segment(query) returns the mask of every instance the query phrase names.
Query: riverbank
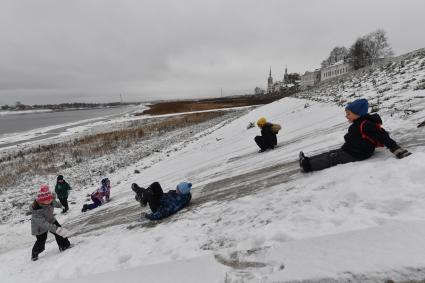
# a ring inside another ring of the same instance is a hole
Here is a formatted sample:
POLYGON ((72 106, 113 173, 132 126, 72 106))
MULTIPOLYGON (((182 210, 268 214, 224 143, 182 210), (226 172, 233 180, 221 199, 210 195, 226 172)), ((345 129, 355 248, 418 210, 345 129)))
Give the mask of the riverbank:
POLYGON ((58 142, 47 141, 40 144, 25 145, 2 154, 0 161, 0 203, 2 203, 2 210, 0 215, 1 223, 23 221, 27 207, 39 185, 43 183, 53 185, 58 174, 64 175, 76 192, 96 187, 99 179, 104 176, 111 176, 123 170, 127 170, 128 174, 137 174, 166 158, 169 153, 185 146, 198 138, 199 132, 225 124, 246 113, 250 108, 239 108, 217 111, 148 117, 120 119, 97 125, 58 142), (146 163, 129 171, 127 167, 132 166, 145 157, 150 157, 146 163))

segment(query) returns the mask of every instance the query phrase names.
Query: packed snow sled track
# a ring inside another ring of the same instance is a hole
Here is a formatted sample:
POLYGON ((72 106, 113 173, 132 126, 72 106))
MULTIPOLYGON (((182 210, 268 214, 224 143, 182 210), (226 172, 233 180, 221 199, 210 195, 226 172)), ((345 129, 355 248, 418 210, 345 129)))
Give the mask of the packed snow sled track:
MULTIPOLYGON (((292 180, 301 174, 297 161, 293 161, 288 163, 283 163, 260 169, 250 172, 209 183, 200 189, 193 197, 190 205, 178 213, 183 213, 187 210, 195 209, 199 206, 211 201, 231 201, 238 198, 257 193, 278 184, 285 183, 292 180)), ((79 235, 117 225, 132 224, 126 228, 131 229, 138 226, 142 227, 152 227, 159 223, 164 223, 172 222, 175 217, 172 216, 160 221, 151 221, 141 218, 141 213, 147 211, 148 207, 141 207, 137 201, 121 204, 118 206, 108 207, 108 203, 96 209, 87 212, 77 219, 67 222, 67 226, 72 232, 72 236, 79 235)), ((130 189, 128 193, 133 201, 133 193, 130 189)))

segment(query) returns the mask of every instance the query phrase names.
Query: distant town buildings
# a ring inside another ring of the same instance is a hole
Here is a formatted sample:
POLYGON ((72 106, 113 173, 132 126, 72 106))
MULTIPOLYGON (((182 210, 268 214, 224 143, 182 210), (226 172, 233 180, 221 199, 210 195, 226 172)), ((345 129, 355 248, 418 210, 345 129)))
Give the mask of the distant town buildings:
POLYGON ((327 67, 321 69, 321 81, 325 81, 342 75, 350 71, 350 64, 344 61, 345 60, 340 60, 334 64, 327 67))
POLYGON ((333 64, 314 71, 313 72, 307 71, 301 77, 301 88, 305 89, 306 88, 314 86, 321 82, 329 80, 338 77, 347 73, 351 71, 352 69, 351 65, 345 60, 341 60, 333 64))
POLYGON ((301 86, 302 88, 311 87, 318 84, 320 82, 321 78, 321 73, 320 69, 316 69, 316 70, 312 72, 308 71, 305 72, 304 75, 301 76, 301 86))
MULTIPOLYGON (((286 90, 300 87, 303 89, 317 85, 321 82, 329 80, 338 77, 347 73, 351 71, 352 69, 351 65, 344 59, 340 60, 341 61, 336 62, 331 65, 312 71, 306 71, 301 77, 296 73, 288 74, 287 67, 285 69, 284 75, 282 81, 274 81, 272 75, 271 66, 269 71, 269 75, 267 79, 267 93, 273 93, 280 92, 286 90)), ((261 89, 259 88, 255 90, 255 94, 261 94, 261 89)))
POLYGON ((269 75, 267 81, 267 93, 274 93, 286 90, 293 88, 297 88, 300 84, 300 78, 299 74, 295 73, 288 74, 287 67, 285 67, 285 70, 284 75, 282 81, 277 81, 273 82, 273 80, 271 72, 271 66, 270 68, 269 75))

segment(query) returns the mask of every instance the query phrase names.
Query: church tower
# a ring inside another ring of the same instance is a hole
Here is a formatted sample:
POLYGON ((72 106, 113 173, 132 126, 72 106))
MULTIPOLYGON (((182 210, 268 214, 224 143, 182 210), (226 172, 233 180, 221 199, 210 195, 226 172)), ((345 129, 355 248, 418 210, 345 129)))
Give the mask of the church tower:
POLYGON ((270 66, 269 78, 268 76, 267 85, 267 93, 272 93, 273 91, 273 79, 271 75, 271 68, 270 66))
POLYGON ((289 76, 287 72, 287 66, 285 66, 285 72, 284 76, 283 81, 285 84, 289 84, 290 83, 289 79, 289 76))

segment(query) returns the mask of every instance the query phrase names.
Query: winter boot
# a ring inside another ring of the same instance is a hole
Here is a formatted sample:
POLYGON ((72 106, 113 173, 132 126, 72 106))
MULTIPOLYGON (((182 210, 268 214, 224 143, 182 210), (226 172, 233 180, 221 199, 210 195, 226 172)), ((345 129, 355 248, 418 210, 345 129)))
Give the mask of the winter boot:
POLYGON ((300 150, 299 157, 299 165, 303 173, 304 172, 310 172, 311 170, 310 162, 308 157, 305 157, 304 153, 301 151, 300 150))
POLYGON ((88 210, 87 205, 88 204, 84 204, 82 209, 81 212, 83 212, 83 213, 87 211, 88 210))
POLYGON ((135 200, 141 203, 142 206, 145 206, 147 203, 146 197, 144 196, 146 189, 142 187, 140 187, 135 183, 133 183, 131 187, 132 187, 132 190, 136 193, 135 200))
POLYGON ((59 247, 59 249, 61 252, 71 248, 71 247, 74 245, 70 244, 65 246, 59 247))
POLYGON ((31 260, 33 261, 37 261, 38 259, 38 255, 32 254, 31 260))

